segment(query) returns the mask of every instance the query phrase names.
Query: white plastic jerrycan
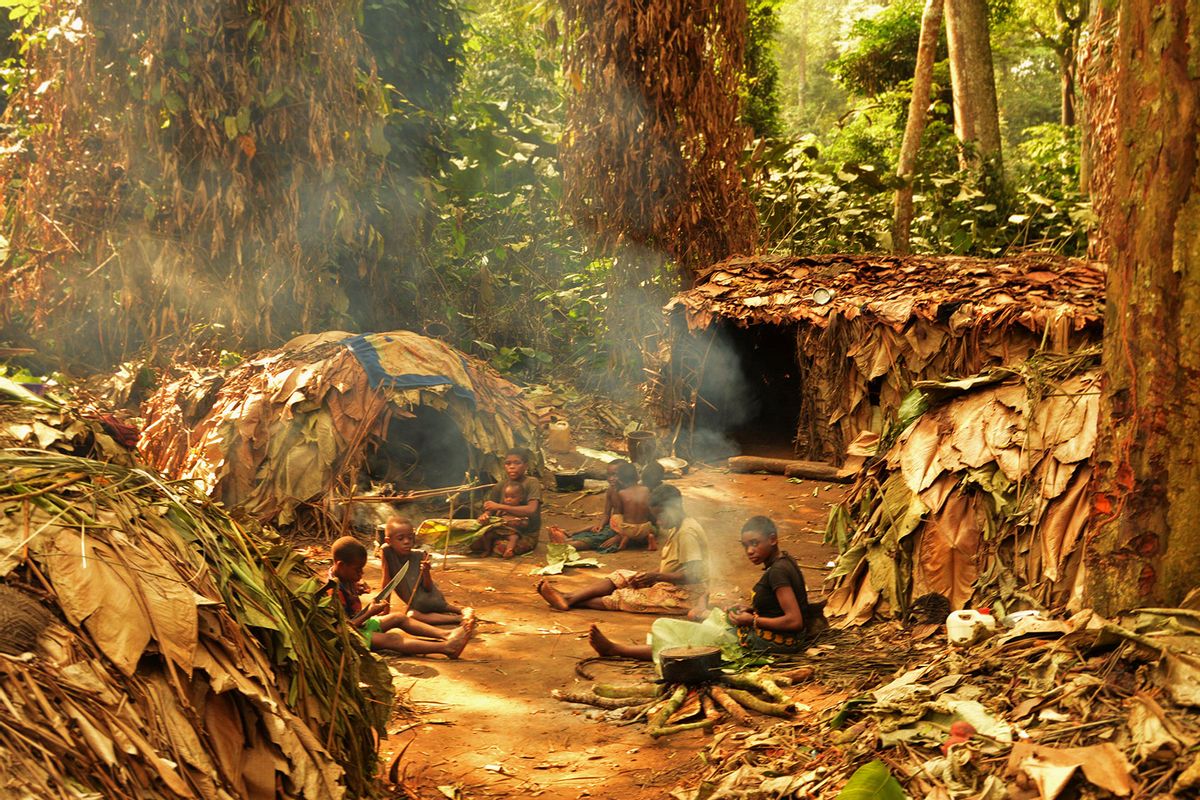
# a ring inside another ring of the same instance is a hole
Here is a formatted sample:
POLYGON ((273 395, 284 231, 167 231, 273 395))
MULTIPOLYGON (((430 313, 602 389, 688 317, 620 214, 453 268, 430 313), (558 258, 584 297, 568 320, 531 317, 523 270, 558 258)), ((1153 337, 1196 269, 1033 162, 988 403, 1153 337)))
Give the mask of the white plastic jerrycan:
POLYGON ((947 618, 946 623, 948 640, 951 644, 962 646, 973 644, 989 636, 996 630, 996 620, 989 612, 973 609, 953 611, 947 618))

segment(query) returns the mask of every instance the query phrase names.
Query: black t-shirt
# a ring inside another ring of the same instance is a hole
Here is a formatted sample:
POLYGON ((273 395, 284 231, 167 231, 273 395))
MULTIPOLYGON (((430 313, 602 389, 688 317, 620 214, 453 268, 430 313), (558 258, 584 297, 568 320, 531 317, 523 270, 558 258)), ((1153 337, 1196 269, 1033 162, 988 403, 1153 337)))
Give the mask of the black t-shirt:
POLYGON ((775 562, 765 569, 761 578, 754 587, 752 595, 752 607, 759 616, 771 618, 784 616, 784 611, 780 605, 776 596, 776 589, 782 586, 791 586, 795 594, 802 613, 807 607, 807 592, 804 577, 799 567, 788 553, 781 552, 775 562))

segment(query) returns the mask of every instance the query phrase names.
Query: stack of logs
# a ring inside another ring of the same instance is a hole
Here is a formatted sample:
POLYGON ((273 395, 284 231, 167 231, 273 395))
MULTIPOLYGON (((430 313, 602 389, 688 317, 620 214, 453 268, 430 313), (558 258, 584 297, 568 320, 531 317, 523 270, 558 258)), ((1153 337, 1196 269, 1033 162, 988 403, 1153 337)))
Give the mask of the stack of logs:
POLYGON ((790 717, 797 708, 780 686, 811 677, 811 670, 803 668, 792 673, 782 673, 769 676, 761 672, 751 673, 720 674, 713 682, 692 685, 684 684, 643 683, 623 686, 617 685, 595 684, 590 691, 554 690, 551 695, 565 702, 583 704, 610 710, 625 709, 623 718, 631 722, 647 718, 649 735, 656 738, 688 730, 700 729, 711 730, 712 726, 726 716, 742 726, 752 724, 751 712, 774 717, 790 717))

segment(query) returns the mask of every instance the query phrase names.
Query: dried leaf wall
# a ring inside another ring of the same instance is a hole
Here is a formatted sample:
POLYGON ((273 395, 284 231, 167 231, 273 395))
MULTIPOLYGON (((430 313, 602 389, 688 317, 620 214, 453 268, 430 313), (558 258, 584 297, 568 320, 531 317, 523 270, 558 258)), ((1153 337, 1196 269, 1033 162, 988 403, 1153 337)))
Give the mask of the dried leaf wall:
POLYGON ((848 499, 831 514, 828 538, 840 547, 839 563, 828 579, 833 590, 828 609, 850 622, 863 622, 874 613, 903 614, 913 598, 932 593, 944 595, 955 609, 971 604, 998 604, 1002 607, 1059 607, 1069 605, 1081 579, 1080 543, 1090 515, 1088 488, 1098 425, 1099 391, 1098 350, 1094 347, 1069 356, 1041 354, 1013 369, 995 369, 970 380, 919 383, 905 407, 928 409, 895 424, 892 437, 881 440, 886 451, 855 460, 864 465, 848 499))
POLYGON ((740 371, 751 381, 761 367, 740 348, 743 332, 769 327, 794 340, 798 371, 796 453, 802 457, 840 463, 848 444, 864 429, 879 430, 880 422, 895 415, 908 391, 918 381, 973 374, 989 366, 1019 363, 1037 351, 1065 352, 1100 338, 1104 279, 1103 265, 1046 254, 1024 254, 1006 259, 918 256, 755 256, 731 258, 705 269, 694 287, 676 295, 666 308, 673 317, 671 340, 663 346, 647 387, 648 400, 663 424, 673 428, 693 415, 704 371, 712 367, 715 339, 734 351, 740 371))

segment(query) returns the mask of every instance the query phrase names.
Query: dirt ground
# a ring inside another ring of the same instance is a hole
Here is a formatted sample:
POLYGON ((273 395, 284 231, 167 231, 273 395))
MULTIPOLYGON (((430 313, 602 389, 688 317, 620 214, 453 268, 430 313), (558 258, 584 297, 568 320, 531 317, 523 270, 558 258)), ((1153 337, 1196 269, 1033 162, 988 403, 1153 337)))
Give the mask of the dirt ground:
MULTIPOLYGON (((434 577, 451 602, 475 607, 483 621, 462 659, 388 657, 401 687, 419 711, 418 719, 394 719, 381 752, 384 769, 402 752, 398 770, 410 796, 425 798, 499 798, 537 796, 549 799, 591 797, 660 798, 700 767, 695 754, 709 738, 704 732, 688 732, 655 742, 640 724, 623 727, 596 720, 598 710, 563 703, 549 696, 551 689, 588 686, 573 670, 580 660, 594 654, 585 641, 589 623, 596 622, 615 640, 642 642, 653 616, 585 610, 564 613, 551 610, 534 591, 533 569, 544 564, 544 542, 532 555, 510 561, 450 556, 448 569, 435 565, 434 577)), ((843 487, 816 482, 792 483, 780 476, 738 475, 703 468, 674 482, 684 494, 686 510, 703 524, 712 542, 716 602, 747 597, 760 571, 741 554, 737 533, 749 515, 767 513, 779 524, 783 546, 803 565, 811 595, 818 596, 826 563, 834 553, 820 542, 829 505, 842 497, 843 487)), ((604 496, 547 493, 542 524, 557 524, 570 531, 588 527, 600 514, 604 496)), ((634 551, 600 556, 603 569, 572 569, 552 581, 567 589, 617 568, 651 569, 657 566, 657 554, 634 551)), ((609 662, 588 666, 597 677, 625 677, 614 682, 633 682, 628 673, 650 670, 648 665, 622 665, 609 662)), ((378 565, 370 564, 366 580, 378 582, 378 565)))

